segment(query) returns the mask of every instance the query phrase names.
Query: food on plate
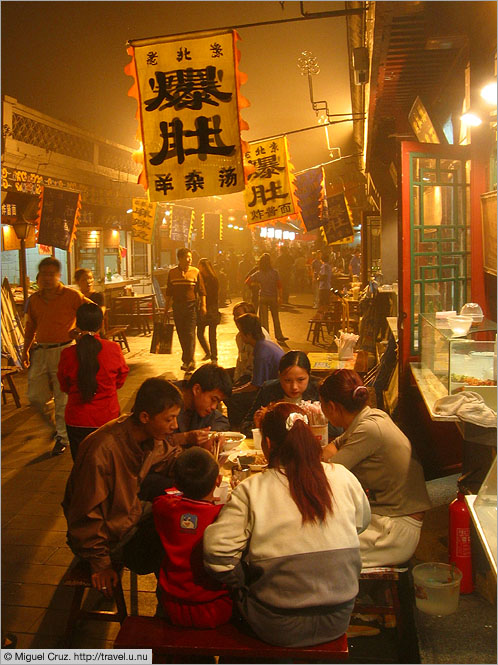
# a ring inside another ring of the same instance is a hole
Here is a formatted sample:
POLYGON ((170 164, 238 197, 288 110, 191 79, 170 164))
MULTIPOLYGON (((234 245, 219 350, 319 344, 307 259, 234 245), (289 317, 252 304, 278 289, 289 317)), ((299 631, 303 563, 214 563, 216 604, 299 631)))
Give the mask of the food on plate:
POLYGON ((262 453, 257 453, 255 456, 255 458, 253 464, 258 465, 265 465, 267 464, 267 460, 264 454, 262 453))

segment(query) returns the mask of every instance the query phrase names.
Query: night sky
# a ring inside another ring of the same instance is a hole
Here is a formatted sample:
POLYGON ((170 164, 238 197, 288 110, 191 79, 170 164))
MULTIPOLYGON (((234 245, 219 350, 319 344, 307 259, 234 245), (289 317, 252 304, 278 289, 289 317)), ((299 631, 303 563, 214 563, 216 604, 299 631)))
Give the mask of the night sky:
MULTIPOLYGON (((271 2, 21 2, 5 0, 1 3, 2 23, 2 94, 16 98, 20 103, 113 141, 136 148, 136 101, 126 96, 132 80, 122 71, 129 60, 126 50, 127 40, 238 25, 260 21, 299 17, 299 2, 271 2)), ((300 75, 296 60, 303 50, 310 50, 318 59, 321 71, 313 80, 316 100, 328 100, 331 113, 351 111, 350 101, 345 17, 270 26, 240 29, 241 71, 248 73, 248 83, 241 89, 252 105, 243 114, 251 129, 242 136, 248 141, 316 124, 317 119, 309 101, 307 78, 300 75)), ((306 168, 329 159, 323 130, 316 130, 288 138, 292 160, 296 169, 306 168)), ((331 130, 332 143, 347 152, 352 133, 352 123, 344 123, 331 130)), ((321 11, 343 9, 343 2, 305 2, 305 11, 321 11)))

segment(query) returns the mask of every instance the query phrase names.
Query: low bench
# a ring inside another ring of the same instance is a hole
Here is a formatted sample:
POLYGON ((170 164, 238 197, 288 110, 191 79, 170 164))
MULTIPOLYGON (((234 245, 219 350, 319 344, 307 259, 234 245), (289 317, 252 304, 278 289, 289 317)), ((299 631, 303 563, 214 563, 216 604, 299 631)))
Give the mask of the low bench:
POLYGON ((121 582, 123 567, 115 567, 118 577, 118 581, 113 591, 113 597, 116 603, 116 611, 98 610, 86 610, 82 609, 83 598, 85 590, 92 587, 91 572, 89 564, 85 561, 80 559, 66 573, 61 581, 62 585, 74 587, 74 592, 64 635, 62 639, 62 643, 65 647, 69 646, 69 642, 77 622, 82 619, 90 619, 111 622, 117 622, 122 623, 128 615, 121 582))
POLYGON ((129 616, 124 620, 114 643, 114 648, 127 649, 152 649, 154 656, 167 656, 175 663, 174 656, 185 655, 201 657, 205 655, 242 659, 248 662, 260 661, 265 659, 278 660, 289 663, 294 661, 313 662, 323 660, 332 663, 348 661, 348 646, 346 634, 333 641, 318 645, 305 647, 286 647, 272 646, 250 635, 240 631, 234 623, 227 623, 215 629, 197 629, 176 627, 159 618, 138 616, 129 616))

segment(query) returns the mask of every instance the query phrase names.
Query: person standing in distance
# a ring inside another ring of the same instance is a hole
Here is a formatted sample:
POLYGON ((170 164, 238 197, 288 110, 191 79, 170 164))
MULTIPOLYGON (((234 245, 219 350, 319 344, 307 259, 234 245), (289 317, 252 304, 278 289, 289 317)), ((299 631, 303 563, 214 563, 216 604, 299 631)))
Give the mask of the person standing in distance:
POLYGON ((169 271, 166 291, 165 312, 168 312, 172 301, 173 318, 182 350, 182 361, 181 370, 191 372, 196 368, 194 360, 196 329, 198 310, 201 317, 206 317, 206 292, 203 279, 198 269, 192 266, 192 252, 187 248, 180 248, 177 253, 178 265, 169 271))
POLYGON ((49 402, 54 398, 55 418, 55 444, 52 451, 53 456, 63 453, 68 445, 68 439, 65 422, 65 409, 68 396, 61 390, 57 377, 57 373, 60 357, 64 348, 72 343, 71 332, 75 327, 77 309, 85 302, 91 302, 76 290, 63 286, 61 282, 61 263, 53 257, 47 257, 41 261, 38 268, 39 276, 39 290, 32 295, 28 301, 22 362, 24 367, 28 368, 28 401, 37 408, 45 419, 52 425, 49 415, 49 402), (32 345, 36 336, 36 344, 32 345))

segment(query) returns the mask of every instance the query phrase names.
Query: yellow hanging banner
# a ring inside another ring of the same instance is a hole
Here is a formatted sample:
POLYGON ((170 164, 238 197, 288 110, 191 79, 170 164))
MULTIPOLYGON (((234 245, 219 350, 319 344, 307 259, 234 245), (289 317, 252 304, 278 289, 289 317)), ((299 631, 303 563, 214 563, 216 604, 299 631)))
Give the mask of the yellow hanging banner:
POLYGON ((137 198, 132 198, 132 236, 134 240, 150 244, 152 240, 152 236, 154 227, 157 203, 150 203, 147 199, 137 198))
POLYGON ((149 201, 160 202, 233 193, 244 189, 243 148, 239 130, 248 128, 239 115, 239 109, 249 104, 239 93, 239 84, 245 80, 238 70, 238 51, 235 44, 237 36, 234 30, 195 33, 135 42, 128 52, 134 59, 125 70, 137 80, 129 94, 137 98, 139 105, 137 116, 140 122, 144 169, 140 181, 147 188, 149 201))
POLYGON ((295 198, 292 171, 289 159, 286 137, 280 137, 267 140, 249 143, 249 150, 244 154, 246 167, 252 167, 253 171, 248 174, 248 180, 245 190, 245 204, 248 224, 255 224, 270 221, 287 221, 288 217, 297 218, 300 212, 295 198))

